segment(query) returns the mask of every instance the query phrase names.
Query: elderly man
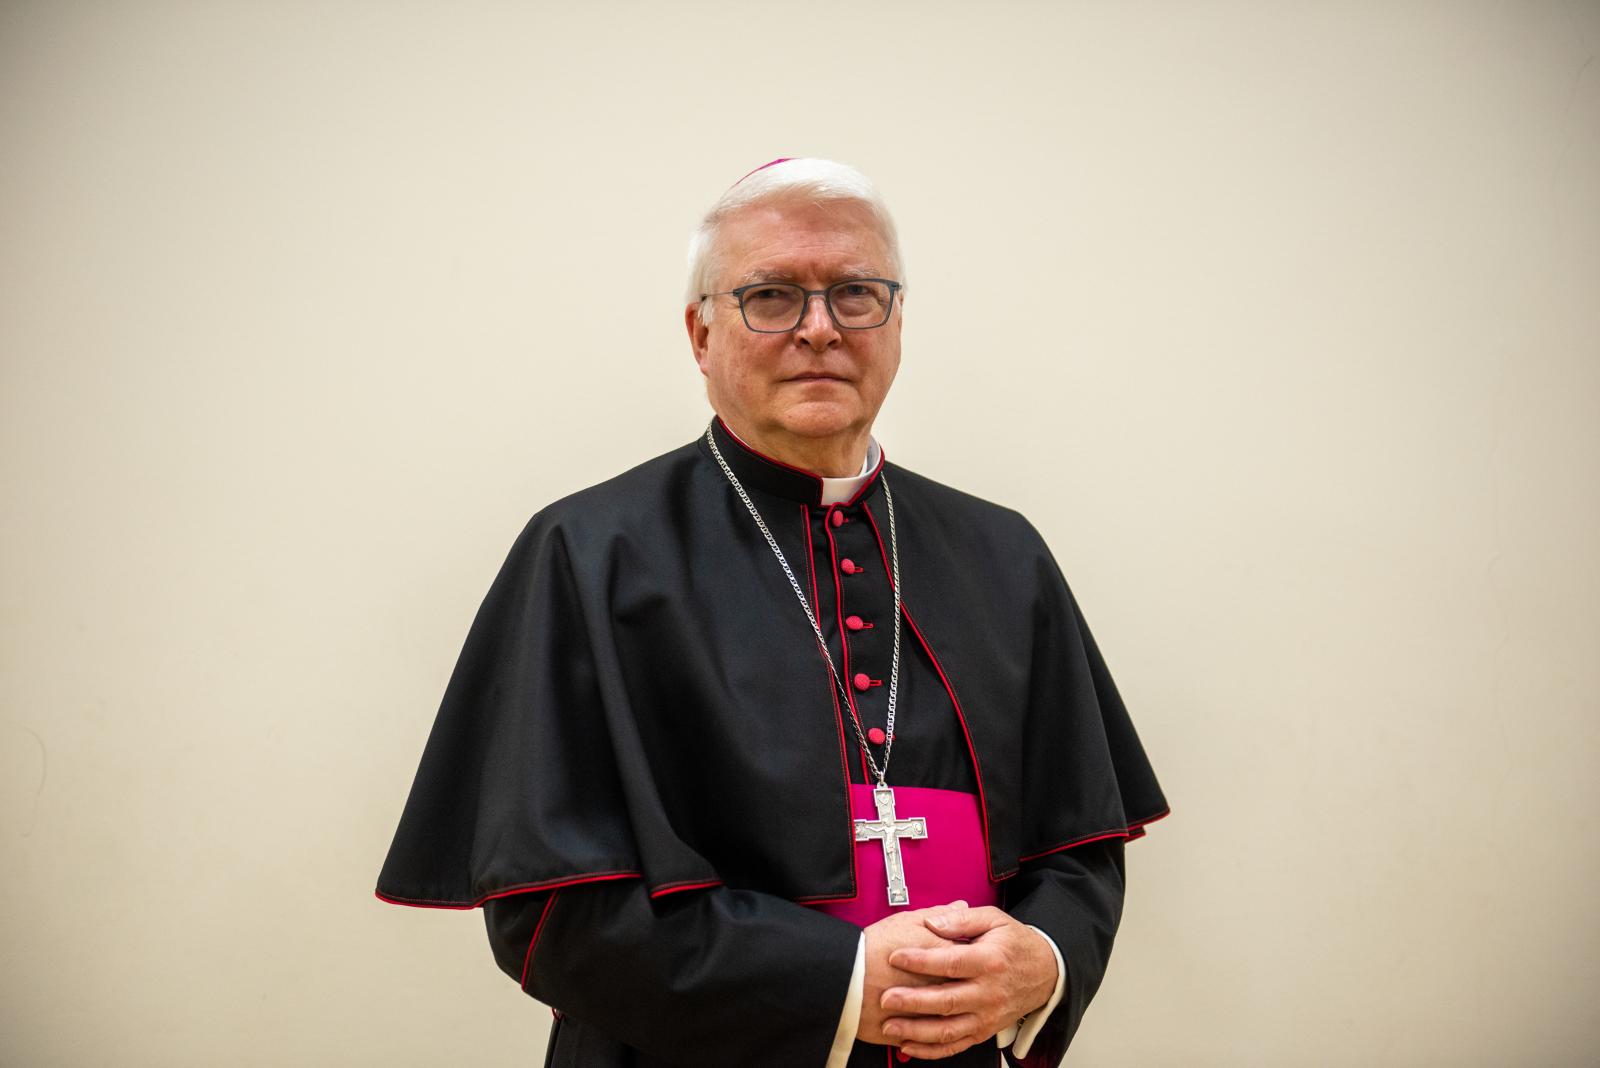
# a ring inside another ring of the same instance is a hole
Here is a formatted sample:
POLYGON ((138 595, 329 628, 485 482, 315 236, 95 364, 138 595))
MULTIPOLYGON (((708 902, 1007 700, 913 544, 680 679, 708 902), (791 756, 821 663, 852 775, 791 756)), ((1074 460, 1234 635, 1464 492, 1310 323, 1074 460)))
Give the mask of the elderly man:
POLYGON ((441 707, 377 890, 386 901, 449 908, 483 907, 497 962, 528 993, 556 1010, 547 1066, 882 1066, 916 1058, 973 1066, 1057 1064, 1103 976, 1124 902, 1124 845, 1168 807, 1078 605, 1039 534, 1020 515, 889 464, 870 431, 898 368, 905 293, 896 230, 882 201, 860 172, 825 160, 777 160, 741 179, 714 204, 691 243, 687 332, 716 417, 698 440, 537 512, 517 540, 475 620, 441 707))

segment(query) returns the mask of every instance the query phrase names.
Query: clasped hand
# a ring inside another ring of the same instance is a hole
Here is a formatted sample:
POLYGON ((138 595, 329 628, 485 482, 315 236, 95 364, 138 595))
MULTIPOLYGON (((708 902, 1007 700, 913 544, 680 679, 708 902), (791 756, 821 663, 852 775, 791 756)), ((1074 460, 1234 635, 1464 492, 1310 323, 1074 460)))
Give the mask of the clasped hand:
POLYGON ((905 1054, 922 1060, 949 1057, 988 1039, 1049 1000, 1057 978, 1054 952, 1039 934, 995 907, 969 908, 963 900, 948 905, 895 914, 866 928, 866 980, 858 1038, 871 1043, 898 1046, 905 1054))

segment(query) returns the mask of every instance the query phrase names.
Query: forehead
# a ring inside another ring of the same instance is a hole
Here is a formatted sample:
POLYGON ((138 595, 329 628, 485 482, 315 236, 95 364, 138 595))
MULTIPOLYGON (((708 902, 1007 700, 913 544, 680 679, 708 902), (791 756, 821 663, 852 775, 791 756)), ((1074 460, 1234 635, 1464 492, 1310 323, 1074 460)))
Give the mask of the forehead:
POLYGON ((887 243, 869 208, 857 201, 792 201, 760 202, 741 209, 724 220, 719 230, 719 271, 726 288, 752 280, 830 280, 843 275, 887 275, 890 267, 887 243))

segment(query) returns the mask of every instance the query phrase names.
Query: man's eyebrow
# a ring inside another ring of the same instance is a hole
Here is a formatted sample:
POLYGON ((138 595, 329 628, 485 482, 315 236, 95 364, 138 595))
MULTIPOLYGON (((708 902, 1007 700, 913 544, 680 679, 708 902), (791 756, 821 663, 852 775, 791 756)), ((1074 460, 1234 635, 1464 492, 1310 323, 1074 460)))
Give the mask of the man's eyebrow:
POLYGON ((784 271, 763 269, 750 271, 739 277, 732 288, 736 288, 758 282, 785 282, 790 280, 790 276, 784 271))
MULTIPOLYGON (((789 268, 757 268, 742 274, 731 288, 735 288, 759 282, 777 282, 794 283, 797 274, 789 268)), ((886 276, 879 268, 868 266, 849 266, 830 279, 834 282, 864 278, 881 278, 886 276)))

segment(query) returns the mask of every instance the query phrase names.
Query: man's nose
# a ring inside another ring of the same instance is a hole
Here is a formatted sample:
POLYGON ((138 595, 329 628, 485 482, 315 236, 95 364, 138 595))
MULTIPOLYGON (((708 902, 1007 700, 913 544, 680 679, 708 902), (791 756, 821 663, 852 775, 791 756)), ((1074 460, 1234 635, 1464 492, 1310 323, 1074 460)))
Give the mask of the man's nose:
POLYGON ((798 339, 803 343, 818 349, 828 347, 839 342, 840 336, 823 294, 811 294, 806 299, 806 303, 801 320, 795 331, 798 339))

